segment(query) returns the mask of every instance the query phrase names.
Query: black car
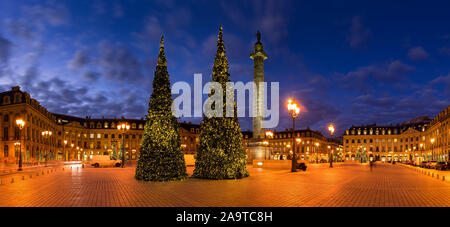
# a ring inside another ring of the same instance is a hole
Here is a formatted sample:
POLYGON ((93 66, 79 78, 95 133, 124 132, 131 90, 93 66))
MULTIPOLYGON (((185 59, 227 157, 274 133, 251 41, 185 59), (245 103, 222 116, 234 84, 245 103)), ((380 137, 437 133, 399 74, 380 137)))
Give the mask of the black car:
POLYGON ((450 167, 450 165, 449 167, 450 163, 448 162, 438 162, 435 167, 436 170, 448 170, 450 167))
POLYGON ((426 168, 428 162, 426 161, 422 161, 419 166, 422 168, 426 168))
POLYGON ((305 163, 301 162, 303 163, 297 163, 297 164, 296 168, 301 170, 306 171, 307 167, 305 163))

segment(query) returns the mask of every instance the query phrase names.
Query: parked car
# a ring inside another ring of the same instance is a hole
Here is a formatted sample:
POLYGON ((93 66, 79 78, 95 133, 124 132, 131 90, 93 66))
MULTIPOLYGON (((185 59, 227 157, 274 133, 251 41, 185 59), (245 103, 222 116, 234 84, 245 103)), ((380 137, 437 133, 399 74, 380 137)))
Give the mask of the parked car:
POLYGON ((427 162, 426 168, 433 169, 435 169, 435 167, 437 163, 436 161, 431 161, 427 162))
POLYGON ((424 168, 428 167, 427 166, 428 161, 422 161, 419 165, 419 167, 424 168))
POLYGON ((448 162, 437 162, 435 168, 437 170, 449 170, 450 168, 450 163, 448 162))
POLYGON ((120 160, 116 160, 112 159, 109 155, 93 155, 91 161, 91 165, 97 168, 101 166, 111 166, 120 167, 122 161, 120 160))

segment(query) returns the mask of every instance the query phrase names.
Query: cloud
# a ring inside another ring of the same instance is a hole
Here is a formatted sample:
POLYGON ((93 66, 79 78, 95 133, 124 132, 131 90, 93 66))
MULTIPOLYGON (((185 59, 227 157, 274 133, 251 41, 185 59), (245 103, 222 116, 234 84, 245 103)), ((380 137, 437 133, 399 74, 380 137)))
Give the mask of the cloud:
POLYGON ((141 65, 137 58, 136 58, 128 47, 122 44, 113 44, 108 41, 102 41, 99 45, 99 56, 98 62, 100 69, 102 73, 107 79, 111 79, 121 81, 128 81, 133 82, 140 83, 142 78, 141 65))
POLYGON ((78 50, 75 54, 73 58, 68 62, 68 67, 72 69, 77 69, 82 68, 88 64, 89 64, 91 60, 90 58, 84 51, 78 50))
POLYGON ((366 28, 361 21, 361 19, 359 16, 355 16, 352 20, 351 26, 347 35, 347 40, 351 48, 355 50, 364 50, 367 48, 367 44, 370 34, 370 29, 366 28))
POLYGON ((163 34, 163 30, 160 23, 159 19, 156 17, 151 16, 146 19, 144 30, 139 33, 134 33, 134 34, 139 40, 153 42, 160 40, 161 35, 163 34))
POLYGON ((94 81, 99 80, 97 79, 101 76, 100 73, 92 71, 87 71, 83 73, 82 77, 84 80, 91 81, 91 82, 94 81))
POLYGON ((115 2, 113 8, 113 16, 116 18, 120 18, 124 16, 123 7, 122 5, 117 2, 115 2))
POLYGON ((7 19, 5 20, 5 24, 9 32, 15 36, 26 40, 30 40, 33 36, 33 29, 31 24, 27 22, 26 21, 26 20, 22 18, 20 19, 7 19))
POLYGON ((442 86, 444 87, 445 93, 448 96, 446 97, 450 97, 450 73, 447 75, 443 75, 436 78, 429 82, 431 83, 428 83, 432 86, 442 86))
POLYGON ((7 64, 9 60, 11 54, 11 50, 12 44, 9 40, 5 38, 0 35, 0 66, 3 64, 7 64))
POLYGON ((374 86, 374 83, 380 83, 387 84, 385 83, 395 84, 407 80, 406 74, 413 72, 415 69, 414 67, 406 64, 398 60, 394 60, 387 63, 379 64, 374 64, 357 68, 357 69, 344 74, 337 73, 338 80, 342 83, 343 87, 348 89, 355 90, 363 91, 372 90, 374 86))
POLYGON ((279 1, 275 0, 261 1, 257 0, 253 1, 240 2, 239 7, 227 1, 221 1, 221 6, 223 10, 233 23, 247 31, 248 29, 260 30, 264 38, 269 43, 274 44, 281 44, 283 40, 288 34, 288 24, 291 13, 293 12, 290 1, 279 1))
POLYGON ((417 62, 426 60, 429 56, 429 54, 425 51, 423 47, 419 46, 417 47, 410 48, 407 55, 409 59, 410 59, 417 62))
POLYGON ((444 46, 440 48, 439 51, 440 53, 446 55, 450 56, 450 47, 448 46, 444 46))
POLYGON ((52 2, 52 3, 45 4, 41 5, 25 6, 24 9, 27 15, 31 16, 33 19, 38 21, 42 21, 49 24, 53 26, 57 26, 62 25, 68 23, 69 19, 69 11, 65 5, 64 4, 52 2))

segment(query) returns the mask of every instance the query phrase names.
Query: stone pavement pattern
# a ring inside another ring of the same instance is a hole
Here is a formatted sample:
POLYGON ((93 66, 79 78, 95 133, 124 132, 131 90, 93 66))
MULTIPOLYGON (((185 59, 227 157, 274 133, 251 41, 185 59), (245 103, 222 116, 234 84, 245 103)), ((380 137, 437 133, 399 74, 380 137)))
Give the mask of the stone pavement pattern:
MULTIPOLYGON (((426 176, 403 167, 380 164, 370 172, 369 167, 356 164, 349 164, 337 165, 332 169, 328 168, 326 163, 322 165, 311 165, 307 172, 290 173, 285 170, 266 170, 250 168, 251 177, 239 180, 228 180, 218 181, 194 179, 190 178, 180 182, 141 182, 134 179, 134 168, 130 167, 125 169, 115 168, 77 168, 58 171, 53 174, 38 177, 28 180, 17 181, 12 184, 0 185, 0 206, 182 206, 186 207, 195 206, 321 206, 450 206, 450 184, 426 176)), ((191 173, 193 168, 188 168, 191 173)))

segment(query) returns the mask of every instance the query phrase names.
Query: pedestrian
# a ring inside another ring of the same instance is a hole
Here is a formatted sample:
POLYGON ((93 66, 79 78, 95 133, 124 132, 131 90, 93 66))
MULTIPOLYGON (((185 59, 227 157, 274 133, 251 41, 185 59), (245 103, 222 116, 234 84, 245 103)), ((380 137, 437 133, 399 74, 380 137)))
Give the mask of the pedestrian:
POLYGON ((370 167, 370 171, 372 172, 373 165, 373 161, 370 161, 369 165, 370 167))

